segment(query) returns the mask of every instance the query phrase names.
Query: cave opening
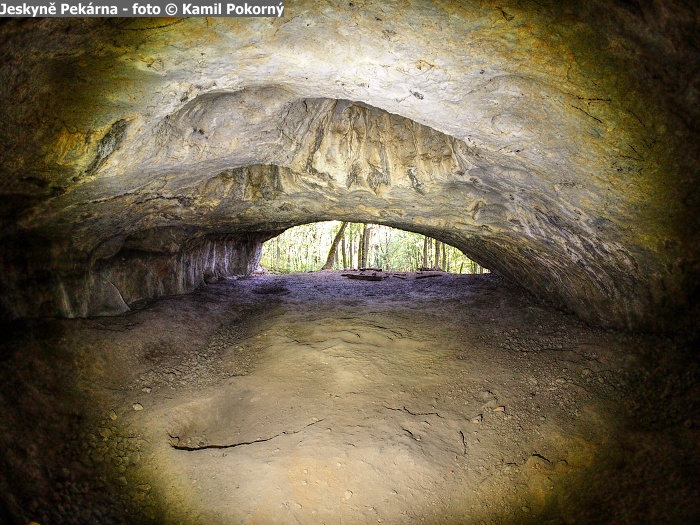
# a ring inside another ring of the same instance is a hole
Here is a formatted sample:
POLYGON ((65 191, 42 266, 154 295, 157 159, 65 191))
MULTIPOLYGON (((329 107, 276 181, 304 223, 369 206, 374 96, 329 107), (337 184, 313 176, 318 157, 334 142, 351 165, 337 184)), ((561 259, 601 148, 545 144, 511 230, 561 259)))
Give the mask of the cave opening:
POLYGON ((319 270, 348 270, 365 268, 386 271, 411 272, 432 270, 452 273, 478 274, 489 273, 487 269, 467 257, 461 250, 439 240, 423 235, 378 224, 367 224, 337 221, 326 221, 296 226, 263 243, 260 263, 263 271, 275 273, 300 273, 319 270))

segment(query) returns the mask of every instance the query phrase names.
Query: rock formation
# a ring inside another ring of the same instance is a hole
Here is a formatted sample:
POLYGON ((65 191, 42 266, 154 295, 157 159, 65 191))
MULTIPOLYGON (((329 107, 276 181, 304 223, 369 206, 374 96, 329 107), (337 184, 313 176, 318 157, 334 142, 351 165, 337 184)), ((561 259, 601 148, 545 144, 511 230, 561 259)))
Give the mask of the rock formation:
POLYGON ((328 219, 379 223, 427 234, 462 249, 470 258, 595 325, 661 331, 688 328, 698 292, 698 86, 700 9, 685 2, 465 2, 414 0, 409 2, 304 0, 288 5, 284 18, 96 19, 13 20, 0 25, 2 117, 0 277, 3 317, 84 316, 120 313, 141 300, 190 291, 203 282, 253 270, 263 241, 294 225, 328 219))

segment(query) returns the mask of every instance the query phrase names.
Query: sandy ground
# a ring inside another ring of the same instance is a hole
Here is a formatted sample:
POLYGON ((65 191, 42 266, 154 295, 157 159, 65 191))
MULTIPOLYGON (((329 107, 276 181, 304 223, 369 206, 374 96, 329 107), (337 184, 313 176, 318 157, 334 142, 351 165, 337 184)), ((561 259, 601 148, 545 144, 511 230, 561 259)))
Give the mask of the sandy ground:
POLYGON ((598 330, 539 302, 494 275, 403 274, 376 281, 351 280, 336 272, 284 276, 264 275, 210 285, 190 295, 166 298, 127 315, 109 318, 32 322, 11 327, 0 355, 0 380, 2 384, 0 434, 0 521, 10 523, 304 524, 492 524, 692 523, 700 517, 697 362, 678 341, 598 330))

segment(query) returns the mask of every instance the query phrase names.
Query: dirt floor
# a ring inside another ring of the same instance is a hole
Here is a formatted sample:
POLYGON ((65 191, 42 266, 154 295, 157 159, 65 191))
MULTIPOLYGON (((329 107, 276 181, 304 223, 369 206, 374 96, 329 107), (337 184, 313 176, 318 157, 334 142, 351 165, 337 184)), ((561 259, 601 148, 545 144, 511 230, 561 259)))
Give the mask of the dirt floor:
POLYGON ((595 329, 538 301, 494 275, 396 274, 378 281, 351 280, 336 271, 286 276, 264 275, 209 285, 188 296, 168 297, 122 317, 32 322, 11 327, 0 355, 0 522, 27 524, 316 524, 495 524, 694 523, 700 518, 697 359, 678 341, 595 329))

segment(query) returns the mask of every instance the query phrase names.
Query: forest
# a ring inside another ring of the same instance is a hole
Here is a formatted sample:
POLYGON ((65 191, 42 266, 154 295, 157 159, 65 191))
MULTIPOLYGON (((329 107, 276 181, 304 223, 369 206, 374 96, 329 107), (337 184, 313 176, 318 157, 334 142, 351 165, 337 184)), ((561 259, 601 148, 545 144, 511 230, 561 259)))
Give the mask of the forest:
POLYGON ((330 221, 303 225, 292 228, 264 244, 261 265, 267 271, 274 273, 295 273, 322 270, 345 270, 371 267, 391 271, 413 271, 429 269, 455 273, 485 273, 489 271, 468 258, 458 249, 430 237, 381 225, 330 221))

